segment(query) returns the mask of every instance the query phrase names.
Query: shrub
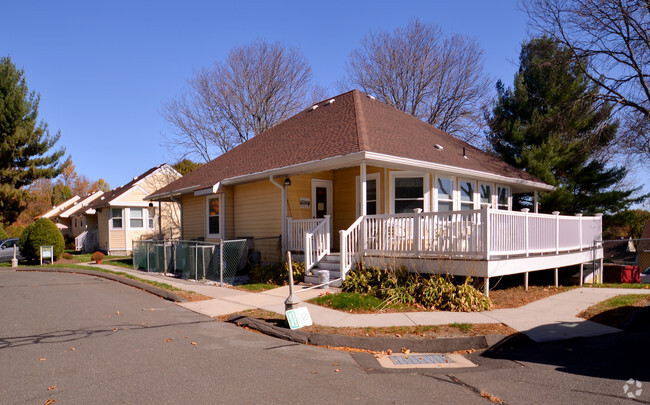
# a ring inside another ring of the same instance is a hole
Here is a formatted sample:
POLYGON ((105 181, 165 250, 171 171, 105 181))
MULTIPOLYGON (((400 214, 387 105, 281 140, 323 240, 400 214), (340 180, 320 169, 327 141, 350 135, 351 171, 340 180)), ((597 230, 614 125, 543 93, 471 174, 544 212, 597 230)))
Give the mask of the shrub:
POLYGON ((61 233, 56 226, 51 220, 44 218, 40 218, 26 228, 22 233, 19 243, 20 252, 25 257, 33 261, 39 260, 40 254, 40 246, 54 246, 54 260, 58 259, 64 251, 64 239, 61 233))
POLYGON ((0 239, 6 239, 10 238, 9 234, 5 231, 3 227, 0 224, 0 239))
POLYGON ((469 276, 462 284, 457 285, 448 277, 437 275, 430 275, 424 276, 417 273, 410 273, 403 268, 396 270, 382 270, 375 268, 368 268, 358 267, 349 273, 342 286, 342 291, 347 292, 366 293, 391 303, 400 303, 410 305, 418 304, 427 308, 449 311, 461 311, 465 312, 489 310, 491 306, 491 300, 472 286, 469 276))
MULTIPOLYGON (((251 270, 249 282, 254 284, 261 283, 265 284, 284 285, 288 285, 288 268, 287 264, 274 264, 270 265, 264 265, 256 266, 251 270)), ((304 280, 305 270, 304 263, 298 262, 292 262, 293 266, 293 270, 294 284, 304 280)))
POLYGON ((92 254, 91 259, 92 260, 96 262, 102 261, 105 256, 101 251, 97 251, 92 254))

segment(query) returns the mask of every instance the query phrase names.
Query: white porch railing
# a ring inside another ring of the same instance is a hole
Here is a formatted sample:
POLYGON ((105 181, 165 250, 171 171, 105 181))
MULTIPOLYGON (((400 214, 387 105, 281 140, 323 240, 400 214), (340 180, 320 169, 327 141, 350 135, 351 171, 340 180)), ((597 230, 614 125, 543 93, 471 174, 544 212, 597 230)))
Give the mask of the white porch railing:
POLYGON ((91 231, 85 231, 83 232, 75 238, 75 250, 85 252, 92 250, 94 250, 97 244, 98 240, 98 230, 93 230, 91 231))
POLYGON ((288 216, 287 221, 287 250, 305 251, 305 234, 316 228, 325 219, 313 219, 295 220, 288 216))
POLYGON ((489 260, 498 257, 576 251, 592 248, 594 241, 602 239, 602 217, 566 216, 530 213, 526 211, 516 212, 484 208, 479 210, 385 215, 372 215, 358 218, 347 230, 340 232, 341 254, 341 272, 342 278, 362 254, 378 255, 441 256, 452 258, 467 258, 489 260))
POLYGON ((305 271, 309 271, 316 264, 327 254, 330 252, 330 216, 326 215, 324 219, 320 220, 317 226, 311 230, 305 233, 304 241, 305 263, 305 271))

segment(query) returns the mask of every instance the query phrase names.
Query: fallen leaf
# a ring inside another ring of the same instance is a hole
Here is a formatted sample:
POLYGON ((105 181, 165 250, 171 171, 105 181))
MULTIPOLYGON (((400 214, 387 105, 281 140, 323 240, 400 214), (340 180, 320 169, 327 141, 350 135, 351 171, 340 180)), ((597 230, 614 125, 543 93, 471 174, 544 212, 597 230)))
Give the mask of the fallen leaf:
POLYGON ((38 360, 42 361, 46 361, 46 358, 41 358, 38 360))
POLYGON ((69 350, 73 351, 77 350, 73 347, 69 350))
POLYGON ((118 330, 118 328, 114 328, 113 331, 113 332, 117 332, 118 330))
POLYGON ((333 366, 338 366, 338 363, 332 363, 333 366))
POLYGON ((119 317, 120 314, 120 311, 118 311, 120 310, 116 311, 116 313, 119 317))
POLYGON ((190 337, 186 336, 184 337, 187 339, 190 337))
POLYGON ((398 333, 396 333, 395 336, 399 338, 402 336, 398 333))
POLYGON ((192 345, 197 345, 197 343, 195 342, 191 342, 192 345))
POLYGON ((319 374, 316 372, 312 372, 312 374, 319 374))
POLYGON ((56 388, 56 386, 54 385, 49 387, 48 386, 48 391, 55 390, 56 388))
POLYGON ((154 308, 150 308, 151 312, 152 311, 156 310, 154 308))
POLYGON ((402 347, 401 352, 405 354, 409 354, 410 353, 410 349, 403 348, 402 347))
POLYGON ((340 372, 340 368, 338 368, 334 371, 336 372, 340 372))
POLYGON ((408 359, 409 357, 410 356, 406 355, 405 354, 404 359, 408 359))
POLYGON ((388 355, 391 355, 392 353, 392 349, 389 349, 386 351, 388 355))
POLYGON ((172 340, 168 338, 167 340, 166 338, 166 342, 171 342, 172 340))
POLYGON ((48 405, 50 405, 54 403, 55 402, 57 401, 54 399, 50 399, 48 400, 43 404, 48 405))

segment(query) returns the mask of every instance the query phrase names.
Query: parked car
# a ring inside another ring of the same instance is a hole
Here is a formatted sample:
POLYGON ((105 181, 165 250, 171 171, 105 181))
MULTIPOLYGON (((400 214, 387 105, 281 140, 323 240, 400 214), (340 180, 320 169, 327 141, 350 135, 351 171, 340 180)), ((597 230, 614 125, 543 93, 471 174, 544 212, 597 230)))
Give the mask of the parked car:
POLYGON ((0 240, 0 262, 10 262, 13 257, 13 246, 16 245, 16 258, 21 261, 23 258, 19 250, 18 246, 19 238, 11 238, 9 239, 0 240))

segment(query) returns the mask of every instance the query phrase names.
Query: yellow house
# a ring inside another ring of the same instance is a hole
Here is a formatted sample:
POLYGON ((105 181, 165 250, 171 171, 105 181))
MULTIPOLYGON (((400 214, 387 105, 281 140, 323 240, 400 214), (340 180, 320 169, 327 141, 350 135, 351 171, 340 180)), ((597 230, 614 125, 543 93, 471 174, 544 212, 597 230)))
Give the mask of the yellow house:
POLYGON ((303 252, 308 270, 327 269, 333 277, 343 278, 354 262, 392 259, 408 260, 408 267, 420 267, 423 259, 440 258, 441 252, 466 264, 450 270, 457 274, 473 274, 489 281, 489 277, 591 261, 593 255, 577 254, 550 262, 548 253, 580 252, 599 227, 600 219, 564 219, 558 215, 512 212, 512 193, 534 194, 536 212, 538 192, 552 190, 552 186, 434 127, 358 91, 354 90, 317 103, 146 197, 151 201, 178 201, 181 205, 181 239, 215 241, 221 239, 253 238, 255 251, 260 252, 262 262, 279 261, 287 250, 303 252), (516 263, 505 266, 501 258, 544 256, 535 263, 516 263), (543 226, 542 236, 529 238, 538 231, 527 226, 543 226), (565 226, 560 233, 554 227, 565 226))
POLYGON ((51 220, 55 223, 62 233, 64 237, 68 237, 72 235, 71 224, 69 218, 65 218, 61 217, 61 213, 67 210, 73 206, 81 200, 81 196, 73 196, 65 201, 53 207, 52 209, 41 215, 37 218, 47 218, 51 220))
POLYGON ((154 204, 144 200, 152 192, 180 178, 181 174, 167 164, 162 164, 148 170, 128 183, 99 196, 92 201, 84 212, 84 219, 80 219, 85 229, 77 238, 77 246, 84 251, 100 250, 112 255, 119 254, 130 254, 132 250, 132 241, 147 237, 155 238, 164 237, 171 238, 179 236, 179 210, 177 204, 173 202, 154 204))

